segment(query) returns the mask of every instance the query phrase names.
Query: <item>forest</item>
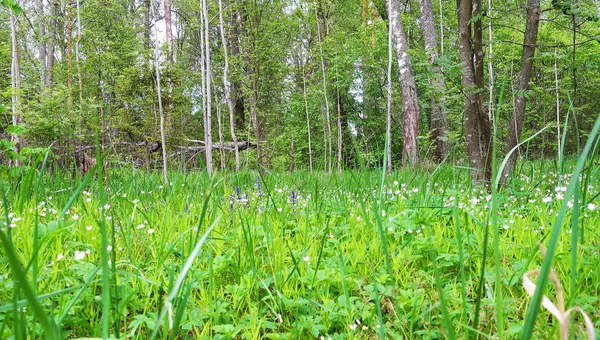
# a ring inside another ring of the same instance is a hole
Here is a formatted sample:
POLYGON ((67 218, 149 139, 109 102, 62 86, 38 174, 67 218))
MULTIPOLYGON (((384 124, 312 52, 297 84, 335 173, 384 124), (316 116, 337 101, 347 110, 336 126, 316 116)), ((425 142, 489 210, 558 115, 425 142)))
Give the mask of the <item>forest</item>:
POLYGON ((52 338, 151 339, 371 339, 596 338, 600 333, 600 209, 600 113, 600 0, 591 0, 139 0, 0 0, 0 249, 0 339, 52 338))

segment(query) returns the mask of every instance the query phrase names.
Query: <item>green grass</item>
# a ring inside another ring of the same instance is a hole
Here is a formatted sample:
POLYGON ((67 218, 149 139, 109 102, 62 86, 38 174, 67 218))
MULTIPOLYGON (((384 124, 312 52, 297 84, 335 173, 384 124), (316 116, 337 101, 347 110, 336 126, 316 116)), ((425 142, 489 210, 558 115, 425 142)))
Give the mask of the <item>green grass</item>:
MULTIPOLYGON (((0 257, 0 338, 86 338, 90 337, 148 339, 222 338, 275 339, 320 338, 344 339, 385 338, 429 339, 450 338, 518 338, 524 330, 527 310, 531 300, 520 284, 523 274, 544 264, 536 243, 547 244, 554 229, 553 267, 563 282, 568 306, 580 306, 598 323, 600 287, 600 208, 594 209, 600 202, 600 167, 590 165, 567 190, 571 175, 556 172, 550 162, 523 163, 517 175, 504 187, 493 193, 470 185, 467 170, 443 165, 434 171, 423 169, 397 172, 383 177, 382 172, 265 174, 249 172, 218 174, 212 179, 201 173, 170 172, 170 185, 162 183, 160 174, 137 171, 111 170, 106 183, 103 176, 73 179, 60 173, 33 172, 19 183, 4 184, 0 257), (562 197, 571 195, 580 201, 563 205, 562 197), (498 320, 498 298, 503 309, 498 320), (261 192, 255 184, 260 177, 261 192), (298 197, 292 202, 292 189, 298 197)), ((559 333, 557 325, 543 309, 531 330, 533 338, 553 338, 559 333)), ((565 170, 576 167, 574 162, 565 162, 565 170)))

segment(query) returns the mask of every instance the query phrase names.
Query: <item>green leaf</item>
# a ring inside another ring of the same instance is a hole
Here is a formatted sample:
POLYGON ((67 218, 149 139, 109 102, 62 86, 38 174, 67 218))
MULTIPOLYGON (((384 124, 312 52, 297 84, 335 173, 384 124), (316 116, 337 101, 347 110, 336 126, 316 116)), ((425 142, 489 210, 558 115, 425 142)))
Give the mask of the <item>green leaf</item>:
POLYGON ((8 126, 6 130, 8 134, 12 134, 16 136, 18 136, 22 135, 25 131, 25 127, 21 124, 17 125, 12 125, 8 126))

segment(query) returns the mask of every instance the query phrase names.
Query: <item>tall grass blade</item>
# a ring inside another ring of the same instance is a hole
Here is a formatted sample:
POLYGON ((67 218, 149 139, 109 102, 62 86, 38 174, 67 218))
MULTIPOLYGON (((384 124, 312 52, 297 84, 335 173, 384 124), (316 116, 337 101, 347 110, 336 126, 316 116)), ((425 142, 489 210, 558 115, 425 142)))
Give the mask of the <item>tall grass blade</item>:
POLYGON ((549 241, 537 284, 533 297, 527 312, 524 329, 520 339, 531 339, 536 320, 539 313, 543 296, 549 280, 548 276, 550 272, 554 255, 556 250, 560 233, 566 214, 569 200, 573 195, 576 188, 579 176, 583 169, 588 155, 597 136, 600 128, 600 115, 596 121, 582 152, 578 159, 577 163, 567 190, 565 193, 562 205, 554 224, 549 241))

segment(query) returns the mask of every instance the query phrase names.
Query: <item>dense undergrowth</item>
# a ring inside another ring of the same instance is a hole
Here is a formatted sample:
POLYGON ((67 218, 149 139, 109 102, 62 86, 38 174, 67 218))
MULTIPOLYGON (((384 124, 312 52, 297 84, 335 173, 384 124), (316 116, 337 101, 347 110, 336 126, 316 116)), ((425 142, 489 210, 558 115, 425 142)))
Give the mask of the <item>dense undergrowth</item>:
MULTIPOLYGON (((574 198, 568 198, 566 213, 560 212, 571 175, 550 162, 525 163, 499 192, 470 186, 466 169, 447 166, 432 170, 404 170, 382 178, 380 172, 264 174, 249 172, 217 174, 212 180, 202 173, 171 172, 169 184, 163 183, 159 174, 133 170, 111 170, 107 178, 74 179, 61 173, 25 176, 20 183, 5 184, 0 265, 0 338, 109 337, 135 339, 232 338, 269 339, 328 338, 468 338, 517 338, 522 331, 530 298, 521 285, 523 274, 542 265, 537 243, 546 244, 558 214, 564 218, 552 264, 564 286, 568 306, 578 305, 599 325, 600 293, 600 197, 600 168, 591 164, 581 176, 574 198)), ((557 337, 557 323, 543 310, 535 323, 534 338, 557 337)), ((576 321, 575 331, 584 327, 576 321)))

